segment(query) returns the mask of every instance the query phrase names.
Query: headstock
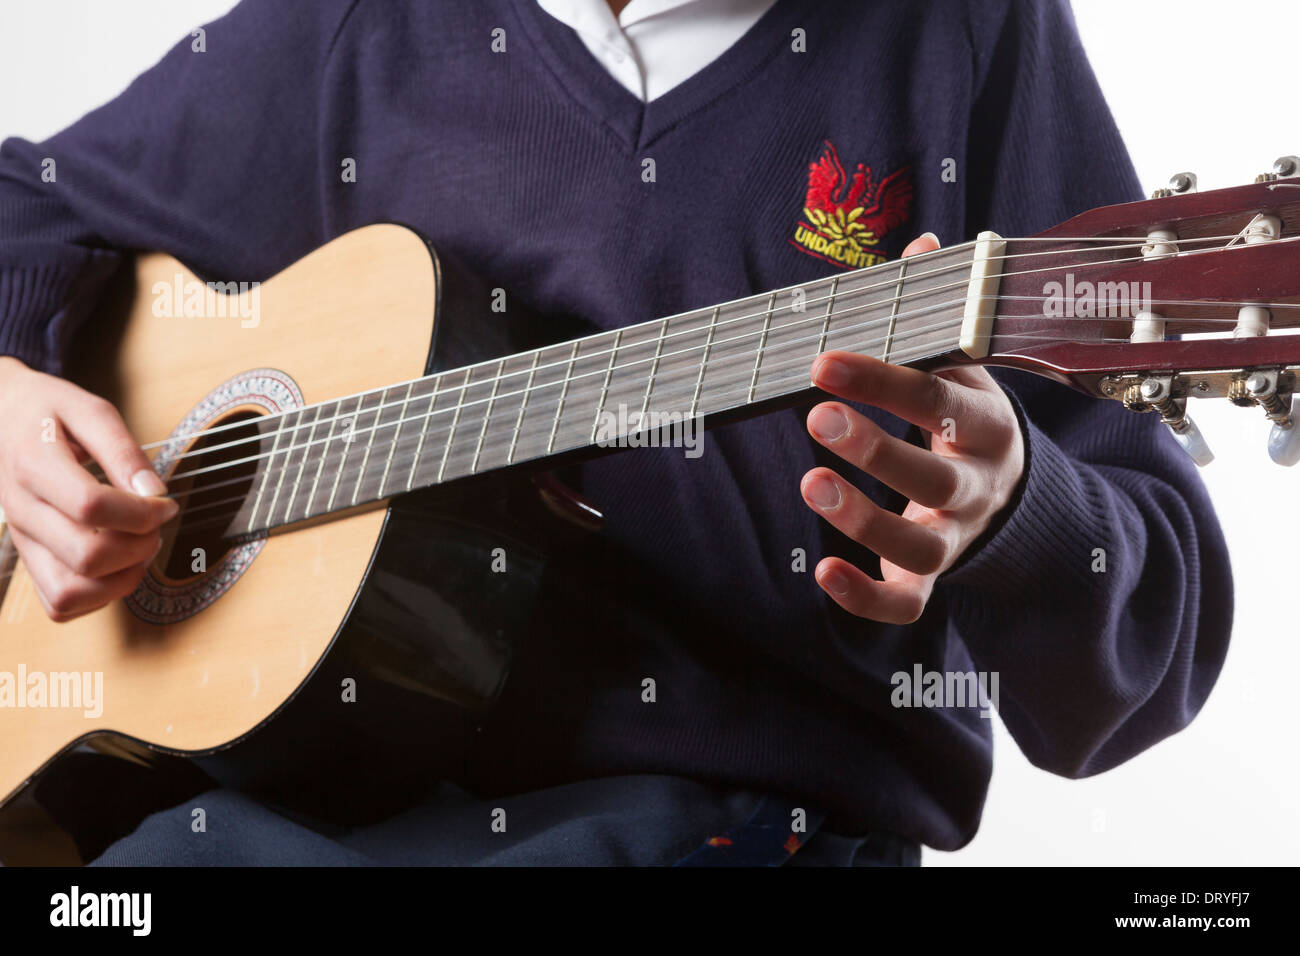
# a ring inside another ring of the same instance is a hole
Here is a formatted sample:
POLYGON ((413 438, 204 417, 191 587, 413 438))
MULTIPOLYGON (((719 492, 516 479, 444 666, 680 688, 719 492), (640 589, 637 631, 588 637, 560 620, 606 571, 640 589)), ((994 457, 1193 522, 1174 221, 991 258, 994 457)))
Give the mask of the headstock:
POLYGON ((1240 406, 1259 406, 1274 423, 1268 451, 1277 463, 1291 465, 1300 460, 1300 400, 1294 399, 1300 365, 1300 231, 1300 159, 1288 155, 1250 185, 1197 193, 1195 174, 1179 173, 1149 200, 1093 209, 1029 239, 1008 239, 1002 257, 996 316, 990 331, 986 363, 1025 368, 1068 383, 1098 397, 1120 401, 1133 411, 1158 413, 1199 465, 1213 459, 1186 411, 1188 397, 1225 398, 1240 406))

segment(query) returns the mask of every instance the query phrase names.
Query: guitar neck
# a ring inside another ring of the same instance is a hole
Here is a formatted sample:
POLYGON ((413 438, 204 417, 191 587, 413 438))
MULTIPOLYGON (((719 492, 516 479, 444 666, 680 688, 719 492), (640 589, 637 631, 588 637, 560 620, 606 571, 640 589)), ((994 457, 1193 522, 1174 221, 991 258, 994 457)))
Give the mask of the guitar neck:
POLYGON ((228 536, 248 535, 376 502, 395 495, 519 465, 600 448, 671 443, 721 415, 743 417, 746 411, 807 392, 812 361, 826 350, 849 350, 896 364, 911 364, 952 352, 959 347, 976 243, 966 244, 578 339, 266 417, 256 424, 262 438, 251 492, 227 529, 228 536))

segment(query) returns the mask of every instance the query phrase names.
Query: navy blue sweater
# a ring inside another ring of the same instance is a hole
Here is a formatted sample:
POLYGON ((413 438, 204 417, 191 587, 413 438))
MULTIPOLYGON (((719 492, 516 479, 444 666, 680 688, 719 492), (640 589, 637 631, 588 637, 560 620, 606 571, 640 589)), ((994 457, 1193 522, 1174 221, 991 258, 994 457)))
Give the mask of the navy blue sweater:
MULTIPOLYGON (((872 254, 892 258, 921 230, 954 244, 985 228, 1025 236, 1091 206, 1138 198, 1134 173, 1081 49, 1068 8, 1058 2, 779 2, 735 46, 693 78, 645 105, 608 77, 572 32, 527 0, 323 0, 309 4, 248 0, 206 31, 206 53, 187 39, 115 100, 42 145, 11 138, 0 149, 0 350, 56 371, 99 284, 127 249, 165 249, 212 278, 263 280, 341 232, 383 219, 408 223, 543 315, 576 316, 599 331, 827 275, 844 266, 798 240, 813 164, 835 155, 850 180, 861 164, 873 184, 902 169, 915 194, 905 219, 880 228, 872 254), (55 182, 41 179, 45 157, 57 162, 55 182), (346 158, 356 161, 355 183, 340 175, 346 158)), ((1109 769, 1186 725, 1205 701, 1226 653, 1232 601, 1225 544, 1194 468, 1156 421, 1020 373, 998 373, 1020 410, 1028 451, 1025 479, 1005 517, 942 579, 922 620, 909 627, 883 626, 845 615, 818 589, 810 570, 829 552, 876 571, 879 561, 823 524, 799 499, 799 477, 818 462, 842 469, 891 509, 905 503, 813 446, 798 409, 718 429, 697 461, 668 448, 631 451, 581 467, 581 489, 610 516, 602 542, 551 579, 534 630, 501 701, 474 742, 478 790, 505 793, 618 773, 667 773, 791 794, 826 810, 835 831, 892 830, 940 848, 958 848, 975 834, 991 770, 991 726, 974 708, 899 709, 890 704, 895 671, 998 671, 1002 719, 1034 764, 1071 777, 1109 769), (642 701, 643 678, 657 680, 657 702, 642 701), (1094 548, 1106 549, 1106 571, 1094 572, 1094 548)), ((873 413, 893 434, 915 436, 904 423, 873 413)))

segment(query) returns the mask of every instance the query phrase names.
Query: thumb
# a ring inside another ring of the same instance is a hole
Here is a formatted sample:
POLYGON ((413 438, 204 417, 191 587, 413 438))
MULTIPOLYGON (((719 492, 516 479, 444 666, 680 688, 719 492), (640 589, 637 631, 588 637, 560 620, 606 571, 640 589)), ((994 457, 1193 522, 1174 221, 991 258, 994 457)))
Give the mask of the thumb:
POLYGON ((70 438, 100 465, 111 484, 122 490, 145 496, 160 496, 166 493, 165 485, 153 470, 151 463, 129 431, 113 405, 88 395, 75 395, 63 404, 60 416, 70 438))
POLYGON ((927 232, 915 239, 906 246, 902 253, 903 257, 934 251, 940 248, 940 243, 937 236, 931 232, 927 232))

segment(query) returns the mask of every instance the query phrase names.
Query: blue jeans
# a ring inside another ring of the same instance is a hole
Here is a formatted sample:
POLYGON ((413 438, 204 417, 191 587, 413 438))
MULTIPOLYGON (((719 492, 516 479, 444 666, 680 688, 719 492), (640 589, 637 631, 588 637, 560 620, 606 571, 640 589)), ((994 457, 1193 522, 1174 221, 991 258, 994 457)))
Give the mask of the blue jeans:
POLYGON ((135 832, 111 845, 92 865, 779 865, 883 866, 920 864, 919 845, 884 832, 849 838, 821 828, 821 813, 751 791, 724 790, 676 776, 640 775, 589 780, 507 797, 481 799, 445 782, 423 804, 376 824, 344 830, 279 812, 234 790, 217 788, 147 818, 135 832), (802 830, 790 825, 795 812, 803 812, 802 830))

